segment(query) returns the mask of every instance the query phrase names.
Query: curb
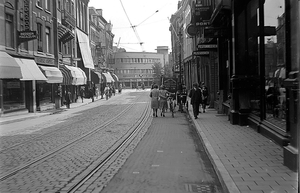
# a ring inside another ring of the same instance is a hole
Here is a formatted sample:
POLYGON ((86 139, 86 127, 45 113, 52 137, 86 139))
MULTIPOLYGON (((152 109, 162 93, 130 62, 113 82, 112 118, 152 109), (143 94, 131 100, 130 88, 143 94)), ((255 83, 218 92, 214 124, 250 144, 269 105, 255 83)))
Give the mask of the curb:
POLYGON ((240 191, 237 187, 233 180, 220 159, 216 153, 215 152, 212 146, 204 133, 201 129, 200 125, 198 123, 194 118, 192 115, 192 110, 188 110, 187 109, 189 118, 191 119, 196 128, 197 133, 199 137, 203 143, 206 152, 216 172, 222 186, 226 192, 227 193, 240 193, 240 191))

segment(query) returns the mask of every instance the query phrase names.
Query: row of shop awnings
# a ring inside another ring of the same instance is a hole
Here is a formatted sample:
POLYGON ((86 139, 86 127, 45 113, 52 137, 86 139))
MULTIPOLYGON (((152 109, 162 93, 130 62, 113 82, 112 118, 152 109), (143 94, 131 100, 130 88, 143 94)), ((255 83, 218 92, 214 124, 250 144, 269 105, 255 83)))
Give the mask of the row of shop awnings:
MULTIPOLYGON (((61 83, 64 85, 83 85, 87 83, 87 77, 85 73, 82 69, 72 66, 64 65, 60 65, 60 68, 49 66, 41 66, 36 64, 34 60, 30 59, 20 58, 15 58, 6 53, 7 52, 0 51, 0 79, 18 79, 26 81, 27 80, 31 80, 44 81, 48 83, 61 83)), ((94 71, 91 71, 91 76, 93 83, 97 84, 102 82, 111 83, 119 81, 118 77, 113 73, 108 72, 102 73, 94 71)))
POLYGON ((92 72, 91 74, 92 82, 95 83, 114 83, 119 81, 119 79, 114 73, 108 72, 102 72, 102 73, 94 71, 90 71, 92 72))

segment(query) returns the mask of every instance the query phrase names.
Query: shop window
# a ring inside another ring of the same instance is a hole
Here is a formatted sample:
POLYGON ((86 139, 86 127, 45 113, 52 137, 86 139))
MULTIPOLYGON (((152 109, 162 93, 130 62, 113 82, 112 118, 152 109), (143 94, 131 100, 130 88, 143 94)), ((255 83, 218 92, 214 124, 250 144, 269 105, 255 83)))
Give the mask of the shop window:
POLYGON ((42 84, 38 84, 38 92, 35 94, 37 94, 36 98, 37 96, 37 101, 39 101, 39 106, 46 105, 50 103, 51 103, 52 99, 52 84, 44 83, 40 83, 42 84))
POLYGON ((285 0, 279 0, 276 1, 272 0, 266 0, 264 6, 264 15, 265 37, 265 73, 266 81, 265 79, 266 101, 266 120, 271 122, 284 130, 286 126, 286 91, 283 85, 283 82, 286 77, 286 54, 285 35, 286 31, 285 26, 285 0))
POLYGON ((14 32, 13 19, 13 15, 11 14, 6 13, 5 16, 5 38, 6 46, 12 48, 14 48, 14 32))
POLYGON ((4 111, 8 111, 25 108, 25 90, 24 92, 25 84, 24 86, 25 83, 19 80, 11 79, 4 79, 3 82, 3 105, 4 111))

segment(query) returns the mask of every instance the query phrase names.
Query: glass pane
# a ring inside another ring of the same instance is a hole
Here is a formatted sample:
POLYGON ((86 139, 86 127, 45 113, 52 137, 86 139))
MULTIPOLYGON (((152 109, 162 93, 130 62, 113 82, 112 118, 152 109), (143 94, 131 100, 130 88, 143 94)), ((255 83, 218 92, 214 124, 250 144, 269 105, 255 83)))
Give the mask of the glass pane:
POLYGON ((266 0, 264 6, 265 40, 265 74, 266 80, 265 84, 266 94, 266 119, 284 130, 286 122, 285 123, 286 115, 285 117, 286 103, 285 89, 283 86, 283 81, 286 77, 286 70, 285 47, 285 27, 284 0, 266 0))

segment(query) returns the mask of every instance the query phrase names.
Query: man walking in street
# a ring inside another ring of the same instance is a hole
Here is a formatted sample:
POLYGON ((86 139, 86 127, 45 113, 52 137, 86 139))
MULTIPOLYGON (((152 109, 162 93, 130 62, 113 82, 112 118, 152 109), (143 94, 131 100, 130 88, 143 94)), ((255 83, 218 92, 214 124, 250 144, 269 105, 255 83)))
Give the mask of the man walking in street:
POLYGON ((199 107, 202 101, 202 94, 200 89, 199 88, 198 83, 193 83, 193 87, 191 90, 190 89, 189 96, 191 100, 191 104, 193 108, 193 110, 194 118, 197 119, 198 117, 199 111, 199 107))

